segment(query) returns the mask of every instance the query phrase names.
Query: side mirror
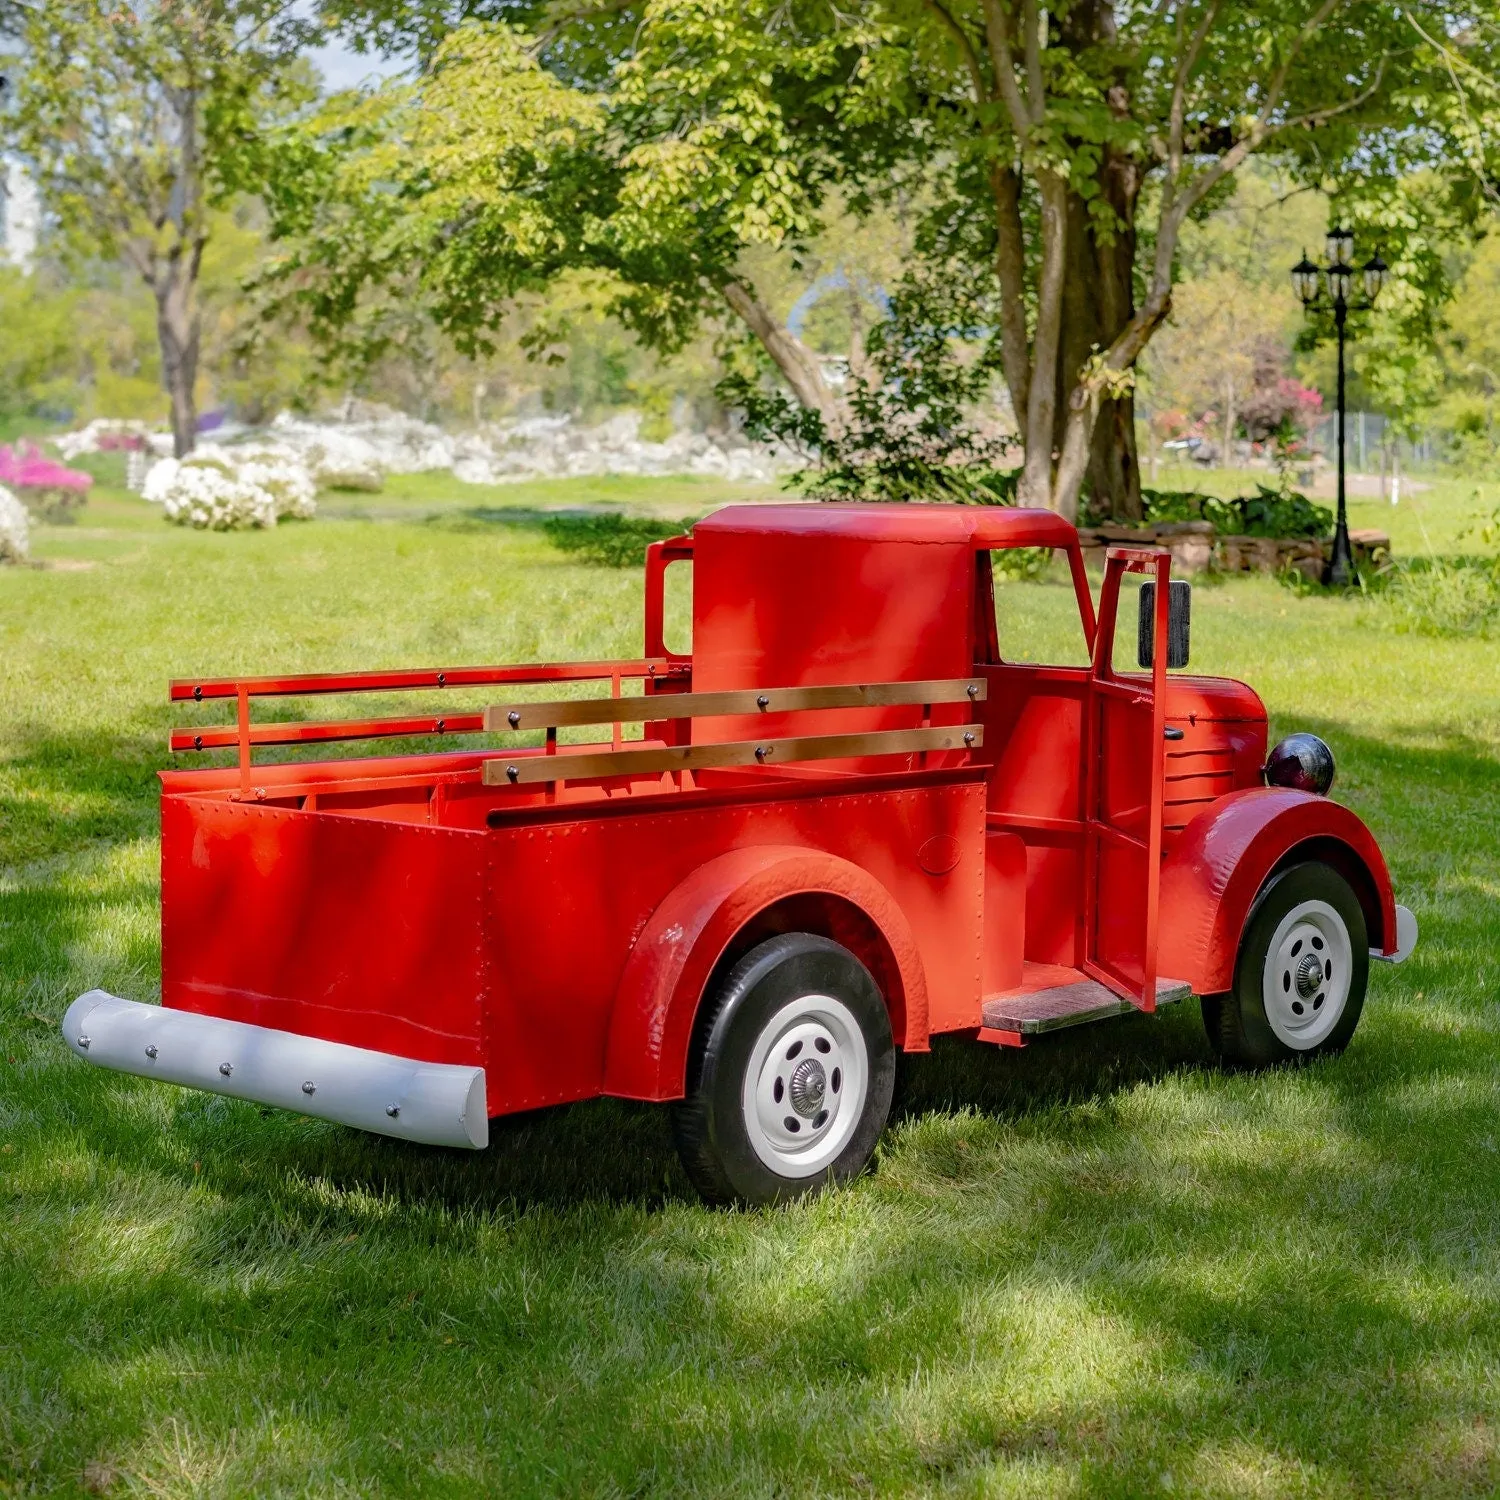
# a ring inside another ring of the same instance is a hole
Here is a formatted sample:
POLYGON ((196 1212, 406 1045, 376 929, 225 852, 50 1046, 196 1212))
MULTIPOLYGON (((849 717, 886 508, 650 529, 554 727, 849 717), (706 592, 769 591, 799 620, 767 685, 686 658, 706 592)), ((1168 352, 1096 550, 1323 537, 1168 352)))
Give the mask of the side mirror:
MULTIPOLYGON (((1171 580, 1169 584, 1167 666, 1173 669, 1185 667, 1189 662, 1191 585, 1184 580, 1171 580)), ((1138 636, 1138 665, 1144 669, 1151 669, 1154 659, 1155 582, 1143 583, 1139 593, 1138 636)))

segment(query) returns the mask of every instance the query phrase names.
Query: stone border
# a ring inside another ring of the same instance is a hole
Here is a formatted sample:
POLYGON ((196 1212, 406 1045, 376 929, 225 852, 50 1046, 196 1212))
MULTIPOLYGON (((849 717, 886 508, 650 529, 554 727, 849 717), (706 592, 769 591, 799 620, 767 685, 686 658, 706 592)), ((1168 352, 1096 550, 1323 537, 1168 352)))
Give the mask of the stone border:
MULTIPOLYGON (((1131 527, 1111 524, 1078 529, 1085 560, 1101 561, 1108 545, 1161 545, 1171 549, 1175 570, 1188 575, 1210 570, 1228 573, 1253 572, 1276 574, 1293 568, 1311 581, 1320 581, 1332 551, 1332 539, 1270 538, 1234 535, 1219 536, 1214 525, 1204 520, 1131 527)), ((1390 539, 1386 533, 1372 529, 1350 531, 1351 548, 1356 564, 1379 566, 1390 558, 1390 539)))

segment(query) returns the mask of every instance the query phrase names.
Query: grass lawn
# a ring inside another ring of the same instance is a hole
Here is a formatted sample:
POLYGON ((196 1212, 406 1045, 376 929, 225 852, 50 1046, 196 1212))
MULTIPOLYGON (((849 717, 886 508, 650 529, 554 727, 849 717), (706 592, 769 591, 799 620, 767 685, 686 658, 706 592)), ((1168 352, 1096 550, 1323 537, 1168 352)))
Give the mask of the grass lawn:
MULTIPOLYGON (((151 1000, 159 978, 155 769, 165 762, 169 675, 628 654, 640 649, 640 576, 569 563, 536 528, 488 519, 452 526, 415 492, 410 520, 341 518, 240 536, 184 532, 120 492, 102 491, 76 527, 38 530, 34 551, 53 567, 0 570, 0 1494, 999 1495, 1480 1495, 1500 1489, 1500 697, 1500 650, 1492 643, 1394 635, 1366 603, 1296 596, 1266 579, 1200 587, 1194 606, 1194 666, 1249 678, 1269 703, 1274 733, 1309 726, 1334 745, 1341 796, 1372 823, 1424 936, 1403 969, 1376 965, 1363 1024, 1342 1060, 1251 1078, 1216 1072, 1194 1006, 1042 1040, 1019 1055, 951 1043, 914 1062, 875 1171, 845 1191, 781 1211, 713 1212, 698 1205, 676 1164, 664 1111, 606 1101, 501 1123, 486 1154, 447 1154, 85 1068, 65 1052, 57 1024, 70 999, 93 985, 151 1000)), ((613 501, 690 516, 724 498, 703 483, 590 481, 511 487, 467 509, 613 501)), ((1061 584, 1006 585, 1007 637, 1061 640, 1072 606, 1061 584)), ((1472 485, 1422 495, 1431 533, 1453 543, 1472 485)))
POLYGON ((785 499, 783 492, 775 486, 692 476, 647 477, 612 475, 575 479, 531 479, 503 484, 476 485, 462 482, 445 472, 390 475, 378 494, 348 493, 324 496, 319 506, 325 515, 361 519, 397 520, 427 516, 434 520, 471 519, 481 523, 563 510, 627 510, 631 513, 674 518, 696 518, 725 503, 785 499))

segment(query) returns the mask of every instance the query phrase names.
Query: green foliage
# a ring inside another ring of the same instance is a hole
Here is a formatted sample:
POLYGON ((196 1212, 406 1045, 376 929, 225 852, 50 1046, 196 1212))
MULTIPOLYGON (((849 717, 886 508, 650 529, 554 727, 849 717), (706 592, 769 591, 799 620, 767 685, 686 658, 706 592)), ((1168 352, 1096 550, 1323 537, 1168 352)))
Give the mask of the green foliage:
POLYGON ((102 0, 51 0, 43 7, 9 0, 0 10, 0 32, 18 42, 24 62, 6 67, 12 107, 0 117, 0 143, 19 154, 33 174, 61 238, 83 260, 120 254, 144 274, 152 258, 202 248, 209 208, 230 198, 256 171, 265 121, 301 109, 312 93, 311 74, 295 61, 297 50, 317 34, 314 24, 271 0, 154 0, 124 8, 102 0))
POLYGON ((1146 488, 1142 491, 1144 519, 1148 524, 1200 520, 1211 522, 1220 534, 1275 538, 1323 538, 1331 534, 1334 522, 1332 511, 1309 500, 1305 495, 1258 485, 1253 495, 1226 499, 1194 491, 1162 491, 1146 488))
MULTIPOLYGON (((1282 3, 1110 7, 1108 25, 1075 5, 1040 12, 1041 46, 1007 5, 825 4, 815 0, 686 0, 670 4, 447 4, 328 0, 327 13, 377 36, 405 38, 431 64, 419 82, 337 104, 284 138, 270 192, 288 251, 273 290, 307 311, 320 335, 352 357, 381 346, 394 310, 420 300, 465 347, 482 348, 517 297, 565 274, 597 273, 599 301, 655 348, 673 349, 705 320, 725 320, 725 293, 744 283, 748 255, 770 247, 799 258, 838 207, 897 209, 915 225, 913 252, 931 279, 984 282, 993 314, 971 323, 936 320, 928 333, 993 329, 1013 399, 1029 383, 1043 264, 1041 197, 1061 178, 1075 245, 1086 225, 1090 256, 1123 246, 1134 261, 1107 289, 1093 287, 1086 260, 1060 268, 1070 285, 1062 362, 1034 372, 1070 412, 1087 412, 1101 389, 1124 393, 1135 358, 1167 304, 1174 240, 1185 213, 1201 216, 1230 196, 1234 167, 1274 151, 1289 186, 1332 192, 1363 235, 1379 230, 1396 270, 1390 300, 1404 345, 1372 366, 1391 379, 1448 291, 1436 234, 1471 224, 1483 208, 1472 182, 1496 169, 1494 77, 1500 41, 1490 0, 1460 32, 1437 1, 1351 0, 1332 15, 1282 3), (1003 302, 996 267, 1012 268, 1003 302)), ((831 494, 878 485, 895 495, 953 491, 949 468, 972 467, 978 455, 935 456, 950 436, 922 430, 882 373, 860 385, 823 403, 793 378, 797 398, 830 426, 829 406, 853 405, 846 432, 794 433, 825 456, 831 494)), ((1026 445, 1060 449, 1059 420, 1016 400, 1026 445)), ((768 430, 798 428, 761 408, 751 416, 768 430)))
POLYGON ((1425 636, 1490 639, 1500 632, 1500 562, 1493 558, 1439 556, 1397 562, 1372 598, 1377 619, 1398 632, 1425 636))
POLYGON ((550 516, 542 523, 549 541, 561 551, 588 565, 611 568, 639 567, 644 563, 646 548, 650 543, 681 535, 691 530, 696 517, 676 521, 646 516, 629 516, 616 512, 603 514, 550 516))
POLYGON ((993 407, 999 350, 995 340, 961 336, 951 287, 919 271, 906 276, 890 300, 889 316, 872 330, 861 367, 851 370, 844 389, 840 424, 834 426, 793 400, 771 378, 765 359, 743 358, 718 385, 719 399, 746 412, 746 429, 755 437, 779 439, 806 457, 805 465, 791 476, 794 486, 821 500, 942 501, 989 504, 1014 502, 1016 475, 996 471, 1005 440, 982 412, 993 407))
POLYGON ((6 265, 0 270, 0 415, 44 421, 85 419, 96 415, 155 418, 164 407, 154 323, 150 301, 125 284, 121 275, 107 267, 89 266, 90 274, 67 278, 48 265, 28 276, 6 265))

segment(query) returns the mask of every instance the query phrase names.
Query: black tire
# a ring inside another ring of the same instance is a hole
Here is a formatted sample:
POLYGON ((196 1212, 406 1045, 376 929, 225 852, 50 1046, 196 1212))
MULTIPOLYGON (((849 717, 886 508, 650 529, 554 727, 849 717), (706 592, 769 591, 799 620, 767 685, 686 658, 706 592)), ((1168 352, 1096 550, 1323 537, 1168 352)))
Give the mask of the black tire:
POLYGON ((1202 1012, 1211 1045, 1228 1066, 1240 1068, 1259 1068, 1341 1054, 1358 1026, 1368 982, 1369 958, 1367 927, 1360 903, 1346 879, 1329 865, 1311 861, 1279 871, 1263 888, 1243 930, 1231 992, 1202 999, 1202 1012), (1343 945, 1337 940, 1337 924, 1343 924, 1343 945))
POLYGON ((769 939, 744 956, 700 1004, 689 1058, 686 1096, 673 1110, 674 1134, 683 1165, 698 1191, 710 1203, 768 1204, 793 1199, 854 1177, 868 1165, 889 1114, 895 1074, 895 1052, 885 1000, 867 968, 848 950, 824 937, 794 932, 769 939), (784 1123, 766 1122, 766 1112, 786 1104, 784 1123), (856 1100, 861 1053, 864 1067, 863 1099, 856 1100))

